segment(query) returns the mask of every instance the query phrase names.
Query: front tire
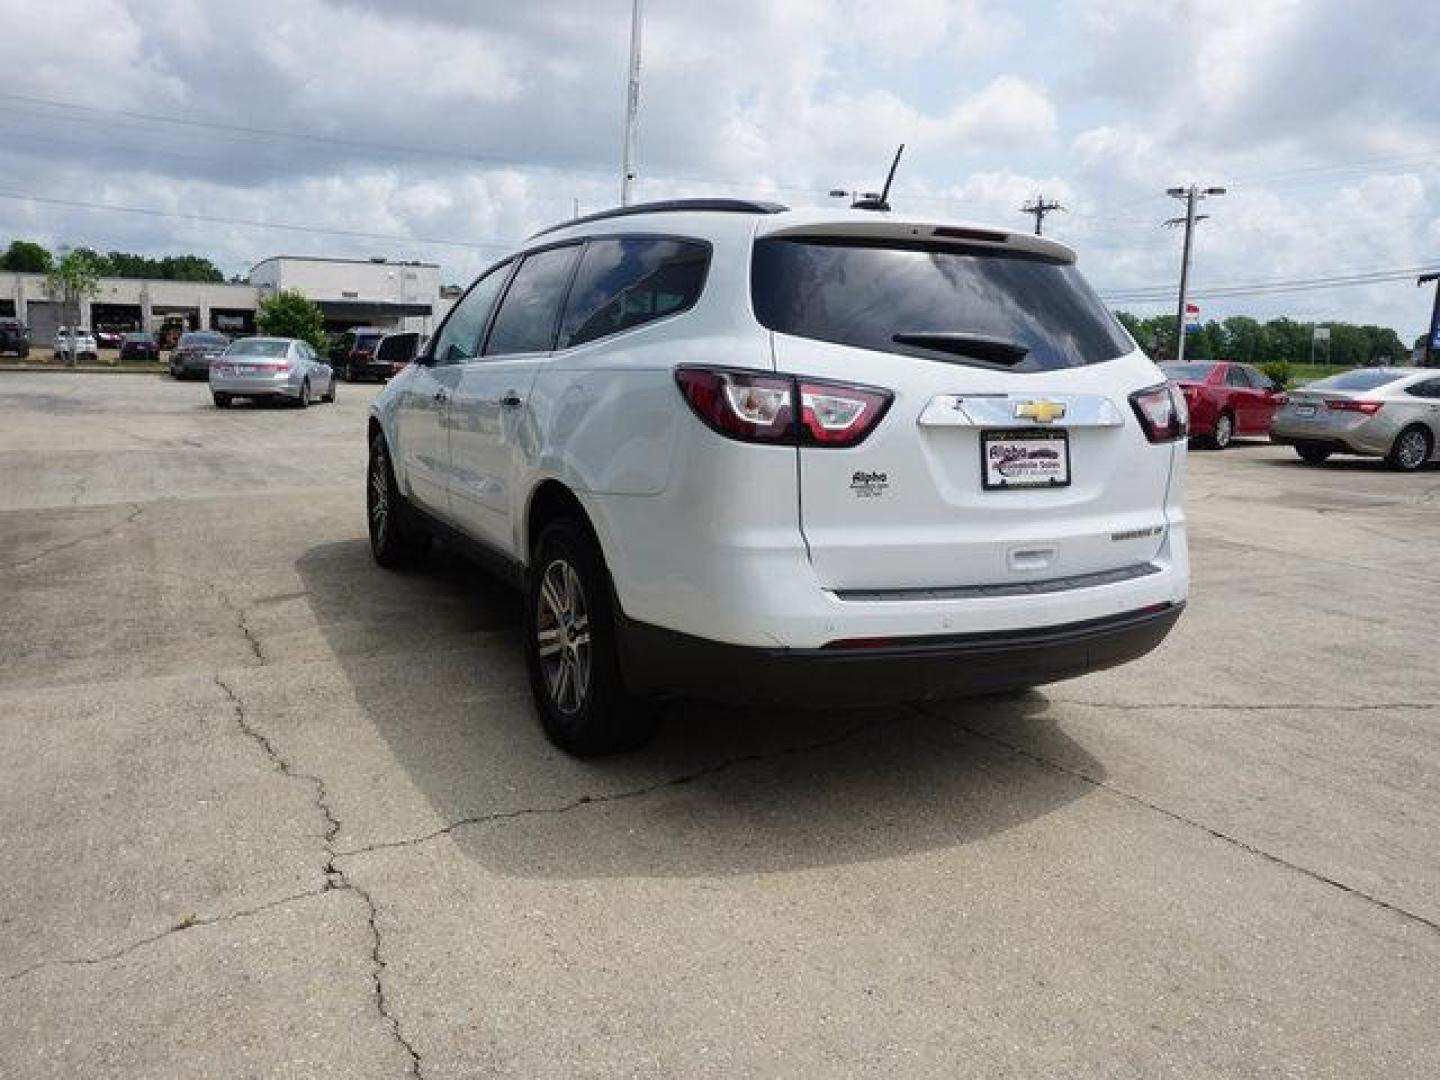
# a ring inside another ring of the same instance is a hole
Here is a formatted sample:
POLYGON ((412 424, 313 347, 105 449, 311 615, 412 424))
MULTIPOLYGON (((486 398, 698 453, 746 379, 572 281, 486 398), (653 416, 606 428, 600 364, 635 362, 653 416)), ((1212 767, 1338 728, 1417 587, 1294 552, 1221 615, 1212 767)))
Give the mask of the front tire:
POLYGON ((336 379, 333 372, 330 377, 327 393, 320 398, 321 402, 326 403, 334 403, 336 399, 336 379))
POLYGON ((230 395, 225 393, 216 392, 212 395, 215 408, 225 409, 230 407, 232 399, 230 395))
POLYGON ((1428 462, 1433 450, 1431 437, 1427 429, 1420 425, 1411 425, 1400 432, 1386 457, 1387 462, 1396 470, 1406 472, 1416 471, 1428 462))
POLYGON ((407 504, 397 486, 388 450, 383 435, 377 432, 372 438, 367 473, 367 518, 372 555, 377 564, 388 569, 400 569, 414 564, 424 554, 427 538, 415 527, 407 504))
POLYGON ((545 735, 561 750, 578 757, 600 756, 638 748, 653 736, 659 715, 654 703, 632 697, 625 690, 621 671, 611 582, 597 543, 583 522, 560 517, 542 531, 531 566, 525 613, 525 649, 533 697, 545 735))
POLYGON ((302 385, 296 403, 298 408, 304 409, 309 407, 311 403, 311 390, 308 378, 302 381, 302 385))

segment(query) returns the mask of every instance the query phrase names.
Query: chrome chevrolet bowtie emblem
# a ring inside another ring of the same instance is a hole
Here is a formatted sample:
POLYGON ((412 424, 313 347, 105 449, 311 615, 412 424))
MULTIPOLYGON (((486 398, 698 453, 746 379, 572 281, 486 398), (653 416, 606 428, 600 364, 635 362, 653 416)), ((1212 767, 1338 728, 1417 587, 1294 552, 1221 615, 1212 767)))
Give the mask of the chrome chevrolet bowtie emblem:
POLYGON ((1040 424, 1047 424, 1066 416, 1066 407, 1064 403, 1041 400, 1029 401, 1016 403, 1014 410, 1015 417, 1019 419, 1028 419, 1040 424))

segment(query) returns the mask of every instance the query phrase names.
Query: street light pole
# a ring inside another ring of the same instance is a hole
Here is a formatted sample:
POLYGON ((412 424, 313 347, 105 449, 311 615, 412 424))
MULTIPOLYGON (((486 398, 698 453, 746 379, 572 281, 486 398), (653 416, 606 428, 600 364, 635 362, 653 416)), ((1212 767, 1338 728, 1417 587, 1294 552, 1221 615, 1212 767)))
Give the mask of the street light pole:
POLYGON ((1197 221, 1196 208, 1199 201, 1209 196, 1225 194, 1226 189, 1222 187, 1212 187, 1201 190, 1195 183, 1185 188, 1178 187, 1167 189, 1168 196, 1186 201, 1185 227, 1176 322, 1176 363, 1184 360, 1186 337, 1186 313, 1188 294, 1188 278, 1191 259, 1193 230, 1197 221))
POLYGON ((633 0, 624 139, 624 151, 622 171, 621 206, 631 205, 634 182, 636 178, 637 122, 640 87, 642 0, 633 0))

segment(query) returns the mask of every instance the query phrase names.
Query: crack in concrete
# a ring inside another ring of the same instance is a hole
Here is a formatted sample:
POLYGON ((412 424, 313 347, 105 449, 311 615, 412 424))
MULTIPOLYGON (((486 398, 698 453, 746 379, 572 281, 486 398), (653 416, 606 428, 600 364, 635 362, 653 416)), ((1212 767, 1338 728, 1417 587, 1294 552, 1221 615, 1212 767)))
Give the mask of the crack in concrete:
POLYGON ((786 747, 767 753, 759 752, 735 755, 687 773, 638 788, 598 795, 585 794, 567 802, 545 807, 530 807, 465 817, 418 836, 379 842, 336 852, 337 859, 387 850, 422 845, 461 829, 534 816, 560 816, 582 808, 637 799, 668 789, 683 786, 742 765, 780 759, 832 748, 894 719, 893 715, 887 715, 854 725, 838 735, 823 740, 786 747))
MULTIPOLYGON (((243 701, 235 690, 217 672, 212 679, 230 702, 238 725, 243 734, 257 744, 276 769, 288 778, 312 785, 315 806, 325 823, 321 839, 325 856, 323 884, 317 893, 334 890, 351 892, 363 902, 372 941, 370 953, 372 996, 376 1009, 394 1040, 409 1057, 409 1073, 418 1079, 422 1077, 420 1055, 403 1031, 398 1018, 391 1009, 383 978, 387 965, 382 955, 382 939, 378 921, 378 907, 369 892, 350 880, 343 869, 336 865, 337 854, 334 843, 341 824, 330 803, 327 787, 320 776, 295 770, 269 738, 249 721, 243 701)), ((262 663, 264 659, 255 640, 244 625, 242 616, 241 625, 262 663)))
MULTIPOLYGON (((1051 760, 997 736, 952 719, 948 720, 970 735, 998 746, 1041 767, 1077 780, 1199 831, 1254 856, 1337 890, 1440 934, 1440 922, 1400 906, 1306 866, 1291 861, 1246 841, 1168 808, 1079 769, 1051 760)), ((921 714, 939 720, 946 719, 913 706, 921 714)))
POLYGON ((24 559, 5 564, 3 569, 12 570, 25 568, 50 556, 81 544, 106 537, 134 522, 144 511, 144 504, 132 503, 130 507, 130 513, 123 519, 97 532, 82 535, 52 546, 24 559))
POLYGON ((189 918, 159 932, 130 942, 107 952, 92 956, 39 961, 15 972, 0 976, 5 981, 18 980, 44 969, 59 967, 100 965, 120 959, 139 949, 196 928, 216 925, 256 916, 291 903, 320 895, 326 889, 322 888, 288 895, 253 907, 222 914, 189 918))

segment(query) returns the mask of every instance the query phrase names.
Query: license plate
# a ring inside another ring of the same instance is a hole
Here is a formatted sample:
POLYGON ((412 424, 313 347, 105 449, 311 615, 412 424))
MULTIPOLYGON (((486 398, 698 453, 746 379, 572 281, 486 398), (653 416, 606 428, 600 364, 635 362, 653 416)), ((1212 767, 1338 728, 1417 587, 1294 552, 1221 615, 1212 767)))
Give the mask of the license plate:
POLYGON ((1313 405, 1297 405, 1295 409, 1295 414, 1300 417, 1313 417, 1317 411, 1317 406, 1313 405))
POLYGON ((981 438, 983 487, 987 490, 1068 486, 1071 480, 1068 435, 1065 430, 1046 431, 1016 430, 983 432, 981 438))

